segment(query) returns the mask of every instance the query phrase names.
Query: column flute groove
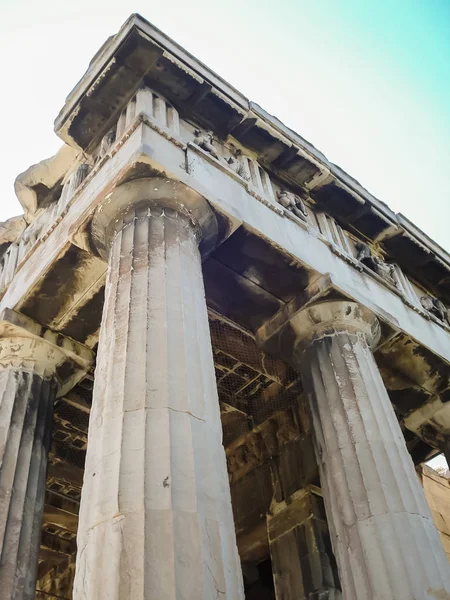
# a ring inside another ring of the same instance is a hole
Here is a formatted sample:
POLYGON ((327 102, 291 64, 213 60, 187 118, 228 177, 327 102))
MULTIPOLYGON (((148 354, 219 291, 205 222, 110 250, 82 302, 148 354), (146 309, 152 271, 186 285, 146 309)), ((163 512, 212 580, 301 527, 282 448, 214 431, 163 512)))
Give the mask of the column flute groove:
POLYGON ((334 552, 337 560, 345 600, 430 600, 450 597, 450 568, 404 440, 399 424, 375 361, 371 347, 379 340, 379 324, 371 312, 356 303, 342 300, 318 303, 299 311, 290 318, 289 324, 295 335, 292 361, 299 367, 311 410, 315 439, 315 447, 334 552))
POLYGON ((74 600, 196 600, 200 598, 239 600, 243 598, 243 588, 235 537, 214 369, 202 275, 199 242, 208 241, 208 229, 216 223, 205 201, 180 184, 162 179, 143 179, 118 187, 110 200, 94 218, 93 235, 98 248, 109 261, 104 310, 99 345, 78 538, 79 551, 74 591, 74 600))
POLYGON ((19 313, 6 309, 0 316, 0 597, 4 600, 34 600, 45 493, 47 460, 51 437, 53 403, 56 396, 66 384, 70 386, 80 377, 79 368, 84 374, 90 363, 91 352, 80 344, 47 330, 41 338, 42 329, 37 323, 19 313), (68 368, 62 368, 69 355, 72 363, 68 368), (68 373, 69 381, 60 379, 60 373, 68 373))

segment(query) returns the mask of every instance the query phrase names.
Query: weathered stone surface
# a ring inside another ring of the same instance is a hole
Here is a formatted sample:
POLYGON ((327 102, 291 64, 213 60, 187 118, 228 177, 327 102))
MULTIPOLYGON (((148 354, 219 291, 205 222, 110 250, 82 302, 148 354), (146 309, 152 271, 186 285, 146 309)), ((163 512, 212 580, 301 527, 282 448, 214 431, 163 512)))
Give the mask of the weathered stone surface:
POLYGON ((18 199, 24 210, 24 215, 25 219, 28 223, 32 221, 36 212, 40 207, 42 199, 45 199, 45 195, 50 193, 53 187, 63 178, 71 164, 76 160, 78 153, 75 149, 65 144, 58 151, 55 155, 35 165, 31 166, 24 172, 17 176, 15 183, 15 191, 18 199))
POLYGON ((77 568, 74 590, 74 600, 167 600, 223 598, 238 600, 243 597, 242 581, 235 537, 219 410, 201 269, 198 234, 210 218, 207 205, 196 199, 197 214, 202 211, 201 219, 195 222, 182 208, 183 197, 176 186, 156 180, 132 183, 114 193, 107 208, 115 224, 113 229, 103 210, 94 218, 95 236, 101 249, 111 246, 104 312, 99 346, 79 528, 77 568), (142 201, 153 196, 156 190, 164 190, 158 203, 142 201), (114 216, 114 206, 123 213, 114 216), (135 204, 131 201, 133 187, 135 204))
MULTIPOLYGON (((428 456, 450 430, 449 353, 447 307, 450 302, 450 257, 403 217, 392 212, 294 132, 247 99, 141 17, 134 15, 94 58, 88 70, 69 97, 55 127, 67 144, 56 156, 27 170, 16 180, 16 190, 29 225, 17 241, 14 229, 0 232, 3 243, 0 264, 0 306, 19 310, 43 325, 95 348, 97 341, 104 295, 104 263, 95 254, 89 233, 93 232, 100 254, 107 255, 90 223, 99 204, 108 223, 117 211, 117 196, 110 194, 124 182, 159 175, 162 188, 169 187, 174 194, 168 204, 160 187, 138 199, 151 202, 150 213, 124 194, 118 229, 141 227, 141 220, 159 219, 158 202, 163 200, 165 218, 179 213, 199 224, 194 208, 200 195, 208 200, 218 220, 220 249, 214 250, 204 267, 208 307, 253 333, 278 310, 286 321, 293 299, 305 302, 303 291, 331 273, 326 298, 347 297, 369 308, 381 319, 384 334, 383 347, 377 355, 392 400, 403 420, 404 432, 418 462, 428 456)), ((247 339, 235 357, 242 360, 241 370, 227 373, 219 382, 226 395, 229 440, 246 431, 246 423, 257 426, 230 456, 230 474, 239 495, 236 514, 242 517, 248 561, 266 559, 267 535, 258 536, 273 491, 278 503, 316 475, 308 436, 280 439, 278 434, 291 436, 292 428, 266 422, 276 410, 286 411, 288 393, 282 400, 283 372, 263 354, 255 360, 247 339), (246 366, 262 373, 240 398, 236 392, 249 372, 246 366), (262 490, 254 484, 261 476, 262 490)), ((145 335, 136 329, 113 347, 133 366, 113 380, 127 385, 122 404, 135 392, 132 377, 144 387, 142 372, 134 374, 135 340, 145 335)), ((60 446, 59 468, 74 455, 77 469, 84 465, 85 432, 77 438, 78 449, 60 446)), ((175 439, 172 413, 160 435, 171 450, 175 439)), ((161 449, 153 442, 135 450, 138 461, 161 449)), ((66 368, 59 373, 66 381, 62 395, 78 378, 66 368)), ((48 514, 56 526, 67 522, 62 508, 48 514)), ((130 305, 116 317, 122 323, 135 317, 130 305)), ((118 470, 123 480, 130 474, 121 453, 118 470)), ((130 250, 119 261, 141 261, 141 255, 130 250)), ((146 344, 154 339, 154 324, 146 326, 146 344)), ((173 340, 177 327, 169 325, 163 334, 173 340)), ((110 382, 107 399, 117 398, 110 382)), ((53 560, 47 552, 43 574, 53 560)), ((134 277, 121 267, 119 278, 134 277)), ((69 481, 80 479, 79 471, 70 473, 69 481)), ((124 408, 123 424, 133 415, 124 408)), ((154 349, 146 355, 156 364, 154 349)), ((175 369, 178 382, 177 359, 167 372, 175 369)), ((116 357, 110 369, 123 364, 116 357)), ((132 284, 133 294, 145 294, 132 284)), ((222 360, 226 355, 226 344, 220 350, 222 360)), ((77 523, 75 518, 70 523, 72 533, 77 523)), ((95 225, 102 224, 99 210, 95 225)), ((120 481, 120 495, 127 487, 120 481)), ((98 441, 107 446, 110 437, 98 441)))
POLYGON ((17 242, 25 229, 26 223, 23 216, 17 216, 11 218, 4 222, 0 223, 0 245, 13 243, 17 242))
POLYGON ((22 314, 7 309, 0 312, 0 597, 4 600, 30 600, 35 598, 35 584, 37 572, 41 522, 43 514, 47 461, 52 423, 52 409, 55 396, 70 383, 79 380, 83 369, 88 369, 92 355, 89 349, 50 331, 43 331, 40 325, 22 314))
POLYGON ((421 477, 426 499, 429 505, 434 522, 439 532, 444 549, 450 563, 450 479, 446 476, 442 476, 427 465, 423 465, 421 471, 421 477))
POLYGON ((328 530, 321 507, 322 499, 306 488, 298 492, 291 498, 289 503, 281 503, 273 506, 267 518, 267 526, 275 589, 277 600, 304 600, 309 599, 336 600, 342 598, 333 563, 334 559, 329 546, 328 530))
POLYGON ((375 342, 378 328, 375 317, 366 309, 351 302, 338 301, 318 304, 297 313, 291 322, 297 337, 297 355, 305 391, 309 398, 316 440, 316 451, 334 551, 338 562, 344 597, 348 600, 367 599, 405 600, 447 598, 450 594, 450 569, 440 540, 405 444, 399 425, 375 362, 370 345, 375 342))
MULTIPOLYGON (((44 503, 46 469, 51 430, 53 401, 56 393, 56 381, 45 376, 40 364, 36 360, 34 340, 15 338, 0 339, 1 351, 0 378, 0 582, 1 598, 5 600, 32 600, 34 596, 40 535, 40 527, 44 503), (22 366, 17 365, 9 357, 21 354, 22 366)), ((59 359, 53 362, 54 368, 59 359)), ((62 352, 58 359, 63 358, 62 352)))

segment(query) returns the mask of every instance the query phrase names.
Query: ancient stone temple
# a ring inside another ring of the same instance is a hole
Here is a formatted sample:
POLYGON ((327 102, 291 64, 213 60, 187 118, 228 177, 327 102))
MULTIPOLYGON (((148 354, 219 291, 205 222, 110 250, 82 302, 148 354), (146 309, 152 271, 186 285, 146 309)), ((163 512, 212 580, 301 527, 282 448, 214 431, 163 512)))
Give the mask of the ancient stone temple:
MULTIPOLYGON (((392 211, 297 134, 249 100, 144 19, 134 14, 99 50, 56 118, 54 129, 64 144, 55 156, 31 167, 16 179, 16 192, 25 213, 0 227, 0 600, 338 600, 450 600, 450 567, 423 490, 418 467, 437 453, 450 451, 450 256, 403 216, 392 211)), ((433 517, 439 518, 442 492, 433 499, 433 517)))

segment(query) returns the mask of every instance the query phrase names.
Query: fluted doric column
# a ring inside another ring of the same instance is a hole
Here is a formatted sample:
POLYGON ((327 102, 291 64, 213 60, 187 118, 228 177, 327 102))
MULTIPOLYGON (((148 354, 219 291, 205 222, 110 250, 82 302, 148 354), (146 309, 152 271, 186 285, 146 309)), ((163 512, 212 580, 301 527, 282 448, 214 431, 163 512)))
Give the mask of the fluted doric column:
POLYGON ((216 221, 205 200, 181 184, 160 178, 137 180, 117 188, 94 216, 92 231, 98 249, 109 262, 105 301, 98 353, 79 526, 77 567, 74 592, 74 600, 182 600, 216 599, 239 600, 243 598, 242 578, 236 543, 213 362, 198 243, 205 252, 210 248, 217 231, 216 221))
POLYGON ((295 336, 294 359, 300 370, 304 387, 311 409, 315 435, 316 451, 334 551, 336 556, 345 600, 432 600, 450 598, 450 568, 392 406, 375 361, 371 348, 379 338, 379 323, 371 312, 354 302, 332 301, 317 304, 301 310, 291 318, 290 324, 295 336))
POLYGON ((74 357, 87 368, 91 354, 89 350, 78 344, 55 334, 47 332, 41 337, 41 327, 23 315, 7 310, 0 317, 0 599, 5 600, 31 600, 35 598, 35 591, 42 516, 44 504, 47 460, 51 434, 53 401, 56 395, 69 382, 60 380, 59 372, 69 374, 71 379, 80 365, 65 367, 66 363, 74 357), (86 351, 77 357, 77 351, 81 348, 86 351))

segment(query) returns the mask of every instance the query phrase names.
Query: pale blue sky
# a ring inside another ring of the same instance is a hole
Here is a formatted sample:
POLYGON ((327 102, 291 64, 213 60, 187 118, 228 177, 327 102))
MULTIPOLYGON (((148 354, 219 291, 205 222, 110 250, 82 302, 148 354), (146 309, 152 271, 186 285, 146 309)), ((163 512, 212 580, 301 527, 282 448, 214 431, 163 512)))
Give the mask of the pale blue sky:
POLYGON ((30 165, 52 155, 61 144, 53 132, 53 120, 94 53, 108 36, 116 31, 131 12, 139 12, 252 99, 303 136, 395 210, 403 213, 449 251, 448 225, 450 209, 450 0, 300 0, 211 2, 205 0, 150 2, 79 0, 75 2, 0 0, 0 48, 2 54, 1 135, 0 221, 20 212, 13 190, 14 177, 30 165))

